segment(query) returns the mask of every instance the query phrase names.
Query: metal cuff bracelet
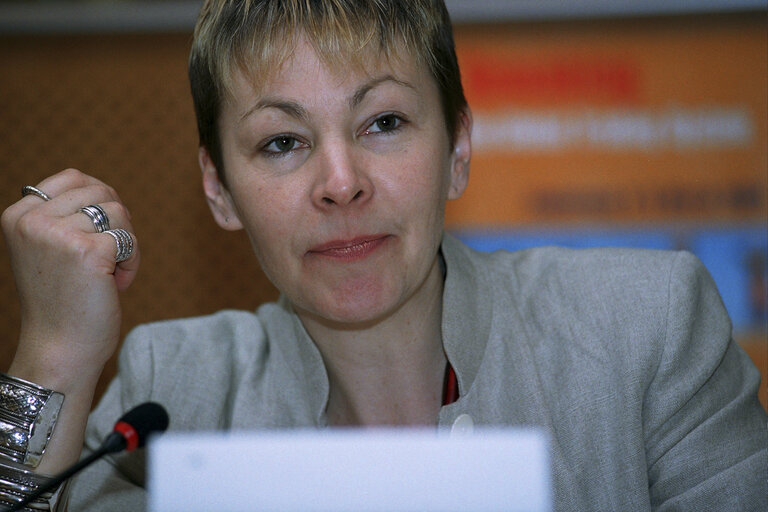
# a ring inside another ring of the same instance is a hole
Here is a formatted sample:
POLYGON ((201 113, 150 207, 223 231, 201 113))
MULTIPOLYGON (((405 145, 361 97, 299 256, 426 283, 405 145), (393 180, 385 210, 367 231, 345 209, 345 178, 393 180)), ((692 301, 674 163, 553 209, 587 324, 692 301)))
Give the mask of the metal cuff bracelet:
POLYGON ((52 434, 64 398, 63 394, 47 389, 27 381, 0 372, 0 457, 33 467, 38 465, 52 434))
MULTIPOLYGON (((32 471, 12 462, 0 460, 0 505, 4 508, 15 505, 47 482, 48 477, 37 474, 32 471)), ((38 499, 32 502, 23 509, 26 511, 31 511, 50 510, 49 500, 55 491, 44 494, 38 499)))

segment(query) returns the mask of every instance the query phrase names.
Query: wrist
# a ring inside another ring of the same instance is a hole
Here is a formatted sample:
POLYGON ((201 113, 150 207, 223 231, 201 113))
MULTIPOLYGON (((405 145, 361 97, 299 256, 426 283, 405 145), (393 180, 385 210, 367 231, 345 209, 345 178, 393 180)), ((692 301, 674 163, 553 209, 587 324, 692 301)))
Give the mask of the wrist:
POLYGON ((61 348, 39 343, 27 343, 20 341, 12 362, 8 370, 8 374, 69 395, 73 394, 92 393, 96 386, 109 356, 102 355, 88 357, 75 347, 65 345, 61 348))

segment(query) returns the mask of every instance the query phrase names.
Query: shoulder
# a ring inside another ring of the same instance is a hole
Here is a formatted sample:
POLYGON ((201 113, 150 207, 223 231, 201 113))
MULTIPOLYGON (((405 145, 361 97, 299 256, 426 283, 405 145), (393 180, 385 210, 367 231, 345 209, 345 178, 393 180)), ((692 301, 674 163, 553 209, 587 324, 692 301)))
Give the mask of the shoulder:
POLYGON ((633 308, 646 303, 666 303, 670 297, 692 287, 712 285, 711 280, 705 268, 695 256, 685 251, 672 251, 616 248, 574 249, 555 247, 545 247, 514 252, 502 251, 476 256, 483 263, 482 267, 486 280, 494 290, 500 293, 512 293, 529 301, 564 305, 569 304, 573 307, 602 304, 602 309, 633 308))
POLYGON ((505 323, 535 330, 534 337, 541 340, 541 330, 550 331, 554 329, 573 332, 576 325, 598 332, 615 328, 622 332, 632 331, 647 336, 662 337, 673 305, 697 301, 702 294, 716 307, 719 300, 719 295, 707 271, 695 256, 687 252, 620 248, 570 249, 558 247, 545 247, 512 252, 502 251, 487 253, 472 250, 456 240, 446 236, 445 250, 453 268, 458 269, 460 283, 459 290, 473 296, 482 307, 493 311, 493 318, 501 320, 497 326, 505 323))
POLYGON ((267 373, 274 372, 278 360, 274 354, 279 343, 275 343, 274 336, 285 330, 285 320, 291 325, 287 312, 278 304, 269 303, 262 306, 255 312, 231 310, 224 310, 211 315, 155 322, 138 326, 126 337, 119 357, 117 378, 111 383, 116 394, 101 402, 112 402, 123 410, 143 401, 150 400, 164 403, 174 421, 174 429, 200 428, 217 429, 230 420, 231 394, 236 392, 244 381, 252 382, 251 387, 257 387, 267 373))
POLYGON ((204 316, 160 321, 137 326, 126 337, 122 352, 129 357, 142 354, 148 356, 150 350, 155 357, 203 357, 224 354, 236 354, 246 351, 252 351, 265 342, 264 328, 258 314, 253 312, 234 310, 224 310, 213 314, 204 316))
POLYGON ((494 252, 483 252, 472 249, 450 236, 446 236, 443 248, 449 252, 453 259, 460 261, 462 265, 472 267, 477 279, 507 284, 507 279, 514 279, 516 286, 534 286, 540 289, 541 285, 554 286, 561 284, 570 288, 583 284, 590 285, 598 280, 602 282, 606 279, 625 282, 631 279, 640 284, 651 284, 666 279, 671 272, 681 271, 686 274, 686 269, 698 274, 703 268, 697 257, 686 251, 679 251, 612 247, 579 249, 551 246, 514 251, 499 250, 494 252))
POLYGON ((124 341, 119 358, 118 374, 121 379, 136 382, 148 382, 152 393, 175 395, 180 387, 226 390, 232 382, 248 371, 262 371, 270 364, 275 345, 274 338, 292 324, 286 311, 279 304, 270 303, 262 306, 255 312, 235 310, 225 310, 206 316, 169 320, 140 325, 131 331, 124 341))
POLYGON ((266 303, 259 307, 257 311, 231 310, 223 310, 209 315, 160 321, 139 325, 128 334, 124 342, 123 351, 129 355, 135 352, 146 353, 148 349, 156 356, 189 357, 193 358, 208 357, 213 361, 221 358, 225 354, 234 360, 240 360, 243 356, 267 349, 271 336, 292 326, 291 315, 280 303, 266 303))
POLYGON ((564 288, 571 289, 588 288, 601 290, 606 289, 623 290, 629 282, 635 290, 639 287, 654 287, 664 283, 669 277, 675 266, 696 266, 697 259, 689 253, 682 251, 664 251, 660 250, 613 248, 573 249, 558 247, 542 247, 533 249, 511 252, 501 251, 490 253, 485 257, 487 270, 499 277, 507 275, 515 279, 516 285, 526 290, 530 289, 543 290, 555 289, 560 292, 564 288))
POLYGON ((555 359, 587 356, 599 363, 655 365, 669 343, 674 331, 681 331, 694 315, 707 311, 722 336, 730 329, 730 323, 713 281, 700 261, 689 252, 615 248, 575 249, 545 247, 515 252, 474 253, 470 256, 476 263, 481 281, 492 300, 495 323, 502 331, 523 331, 536 353, 555 359))

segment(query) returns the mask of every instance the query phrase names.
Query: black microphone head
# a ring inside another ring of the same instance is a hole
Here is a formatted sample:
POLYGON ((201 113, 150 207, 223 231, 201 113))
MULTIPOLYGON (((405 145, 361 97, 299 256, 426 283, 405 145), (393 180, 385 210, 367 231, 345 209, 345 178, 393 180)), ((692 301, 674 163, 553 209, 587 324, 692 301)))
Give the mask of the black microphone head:
POLYGON ((135 431, 138 437, 138 448, 145 445, 148 435, 154 432, 162 432, 167 429, 169 422, 169 417, 164 407, 157 403, 153 402, 145 402, 133 408, 123 415, 118 422, 130 425, 135 431))

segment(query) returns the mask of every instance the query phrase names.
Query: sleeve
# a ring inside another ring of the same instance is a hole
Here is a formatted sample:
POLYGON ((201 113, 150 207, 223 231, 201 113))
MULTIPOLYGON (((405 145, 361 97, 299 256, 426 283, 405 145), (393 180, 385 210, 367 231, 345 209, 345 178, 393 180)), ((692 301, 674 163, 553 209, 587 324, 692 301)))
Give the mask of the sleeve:
POLYGON ((768 510, 768 423, 765 412, 757 398, 760 375, 750 359, 731 337, 731 324, 712 279, 699 261, 688 253, 679 253, 670 276, 665 343, 645 396, 644 407, 644 426, 651 504, 654 511, 738 510, 743 512, 768 510))
MULTIPOLYGON (((145 476, 146 453, 144 448, 131 452, 107 456, 88 467, 71 481, 68 490, 68 510, 88 512, 102 511, 106 512, 139 511, 146 509, 145 476)), ((112 430, 116 421, 123 413, 136 405, 150 399, 153 373, 153 361, 150 342, 143 328, 136 328, 125 340, 118 362, 118 371, 98 405, 90 415, 85 435, 84 455, 93 452, 112 430)))

